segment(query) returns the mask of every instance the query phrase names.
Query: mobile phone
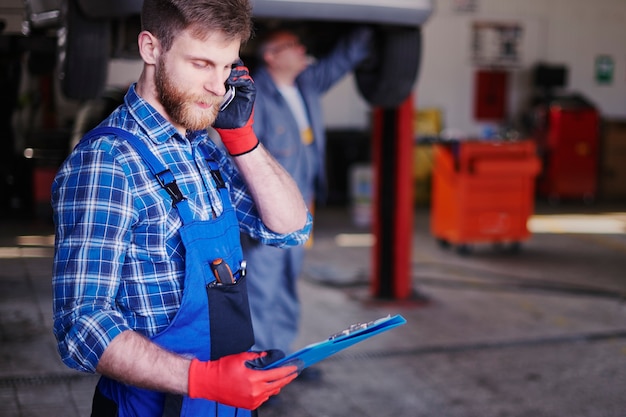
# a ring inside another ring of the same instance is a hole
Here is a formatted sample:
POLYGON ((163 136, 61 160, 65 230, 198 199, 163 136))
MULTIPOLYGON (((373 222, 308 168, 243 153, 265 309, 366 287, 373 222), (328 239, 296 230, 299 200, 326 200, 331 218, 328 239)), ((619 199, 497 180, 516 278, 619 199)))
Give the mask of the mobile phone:
POLYGON ((232 102, 235 97, 235 87, 231 85, 227 85, 227 90, 220 105, 219 111, 221 111, 225 110, 228 105, 232 102))

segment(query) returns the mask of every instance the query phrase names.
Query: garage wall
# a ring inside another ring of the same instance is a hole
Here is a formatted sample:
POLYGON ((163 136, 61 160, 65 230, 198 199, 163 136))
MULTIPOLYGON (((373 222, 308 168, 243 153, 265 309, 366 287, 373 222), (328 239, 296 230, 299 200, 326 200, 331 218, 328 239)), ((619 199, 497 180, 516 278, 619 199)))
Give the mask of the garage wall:
POLYGON ((476 11, 460 13, 454 10, 456 0, 436 0, 437 11, 424 27, 424 44, 422 73, 417 85, 418 105, 422 107, 437 107, 443 109, 445 126, 472 135, 481 133, 483 125, 473 120, 473 77, 476 69, 471 60, 471 30, 473 22, 487 20, 519 23, 523 28, 521 43, 521 66, 510 71, 509 102, 510 117, 515 121, 526 107, 532 90, 530 71, 533 65, 540 61, 552 64, 566 64, 569 68, 569 80, 566 92, 578 92, 591 100, 605 117, 626 117, 626 18, 626 1, 619 0, 476 0, 476 11), (605 54, 612 56, 615 64, 613 82, 607 86, 596 83, 594 66, 596 57, 605 54))
MULTIPOLYGON (((465 135, 479 135, 485 125, 473 119, 474 79, 475 68, 471 58, 471 42, 472 24, 477 21, 494 21, 520 24, 523 29, 520 53, 520 65, 510 71, 509 100, 508 107, 511 120, 516 121, 526 107, 531 94, 531 67, 540 61, 552 64, 566 64, 569 68, 569 81, 567 91, 581 93, 596 105, 603 116, 613 118, 626 118, 626 19, 626 0, 474 0, 475 11, 457 12, 455 6, 471 1, 451 0, 435 0, 436 11, 423 28, 424 43, 421 73, 416 88, 415 100, 418 107, 437 107, 443 111, 444 127, 465 135), (594 66, 596 56, 610 54, 615 64, 613 80, 608 86, 596 83, 594 66)), ((368 108, 358 96, 352 78, 348 77, 325 97, 325 110, 329 127, 364 127, 369 123, 368 108)))

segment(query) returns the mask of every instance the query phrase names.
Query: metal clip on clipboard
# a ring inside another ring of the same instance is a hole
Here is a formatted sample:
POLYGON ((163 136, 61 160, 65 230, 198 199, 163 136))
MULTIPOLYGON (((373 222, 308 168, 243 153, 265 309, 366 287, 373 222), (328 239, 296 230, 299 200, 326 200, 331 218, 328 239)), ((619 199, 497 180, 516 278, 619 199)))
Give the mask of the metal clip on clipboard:
POLYGON ((354 324, 342 331, 332 335, 326 340, 309 345, 287 356, 265 366, 261 369, 270 369, 285 365, 291 362, 297 364, 301 370, 312 365, 344 349, 371 337, 406 323, 406 319, 400 315, 388 316, 371 322, 354 324))
MULTIPOLYGON (((366 329, 376 324, 376 321, 373 321, 365 323, 358 323, 350 325, 348 328, 341 331, 330 336, 328 340, 333 340, 341 337, 350 335, 360 330, 366 329)), ((390 318, 390 315, 385 318, 390 318)))

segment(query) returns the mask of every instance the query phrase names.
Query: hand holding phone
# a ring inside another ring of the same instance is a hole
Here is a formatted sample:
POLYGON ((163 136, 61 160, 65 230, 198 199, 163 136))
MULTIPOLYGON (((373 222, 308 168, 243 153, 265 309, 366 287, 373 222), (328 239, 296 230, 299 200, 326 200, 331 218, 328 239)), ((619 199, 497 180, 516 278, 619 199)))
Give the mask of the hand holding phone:
POLYGON ((220 107, 220 111, 214 125, 215 129, 231 129, 243 127, 248 121, 251 115, 256 95, 256 88, 247 68, 240 59, 233 67, 230 75, 225 84, 227 90, 220 107))
POLYGON ((226 85, 226 89, 227 89, 225 94, 220 105, 219 112, 224 111, 228 105, 232 102, 235 97, 236 91, 234 86, 230 85, 226 85))
POLYGON ((233 67, 230 75, 226 82, 227 90, 223 100, 216 120, 213 127, 220 133, 222 141, 231 155, 236 156, 242 155, 251 151, 256 148, 259 142, 252 129, 253 119, 253 110, 256 93, 254 82, 243 62, 240 59, 233 67))

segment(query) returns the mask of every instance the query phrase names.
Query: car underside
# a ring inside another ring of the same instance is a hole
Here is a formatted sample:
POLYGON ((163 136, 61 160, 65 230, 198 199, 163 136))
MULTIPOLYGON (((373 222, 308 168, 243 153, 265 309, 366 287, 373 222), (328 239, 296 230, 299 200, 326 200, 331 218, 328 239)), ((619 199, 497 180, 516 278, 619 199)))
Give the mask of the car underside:
MULTIPOLYGON (((385 107, 395 106, 408 96, 417 77, 421 54, 421 26, 432 13, 432 0, 392 0, 385 2, 369 0, 352 1, 326 0, 253 0, 253 11, 256 36, 242 48, 242 57, 250 66, 254 66, 255 40, 267 30, 279 26, 286 26, 296 31, 314 57, 326 53, 339 37, 358 25, 370 25, 375 31, 375 46, 371 55, 355 72, 358 90, 370 104, 385 107)), ((54 41, 54 58, 49 50, 32 54, 33 67, 57 65, 62 94, 68 99, 85 100, 100 97, 106 86, 108 63, 111 58, 138 58, 136 39, 140 29, 139 14, 143 0, 116 0, 104 2, 99 0, 28 0, 24 28, 29 37, 54 41)), ((38 45, 43 44, 38 41, 32 43, 38 45)))

